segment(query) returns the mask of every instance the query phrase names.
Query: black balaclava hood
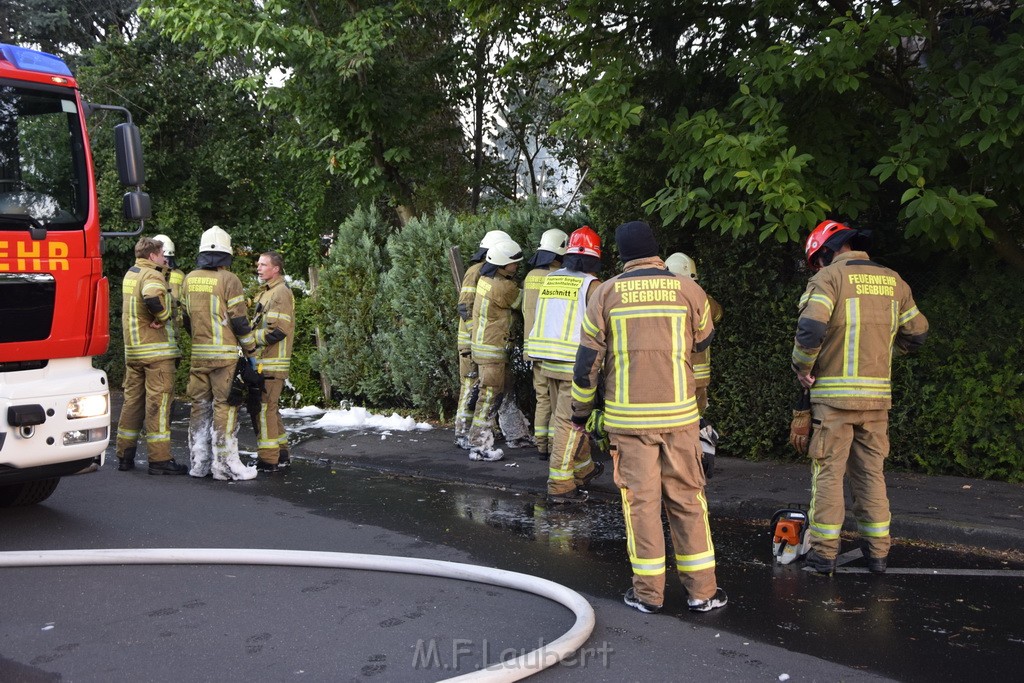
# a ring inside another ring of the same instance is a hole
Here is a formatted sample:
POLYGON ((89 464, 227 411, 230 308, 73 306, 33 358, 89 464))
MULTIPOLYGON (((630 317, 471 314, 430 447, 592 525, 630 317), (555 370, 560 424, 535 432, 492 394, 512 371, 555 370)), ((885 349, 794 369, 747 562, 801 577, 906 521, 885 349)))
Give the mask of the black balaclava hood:
POLYGON ((601 271, 602 264, 601 259, 594 256, 583 254, 567 254, 564 258, 563 267, 568 270, 579 272, 595 274, 601 271))
POLYGON ((647 222, 640 221, 633 221, 621 225, 616 229, 615 238, 620 260, 624 263, 638 259, 658 256, 659 246, 654 236, 653 231, 647 222))
POLYGON ((546 250, 539 250, 528 262, 529 265, 536 267, 543 267, 548 265, 555 261, 564 258, 559 254, 546 250))
POLYGON ((230 267, 232 263, 232 255, 227 253, 212 251, 204 251, 199 253, 196 263, 196 269, 215 269, 219 267, 230 267))

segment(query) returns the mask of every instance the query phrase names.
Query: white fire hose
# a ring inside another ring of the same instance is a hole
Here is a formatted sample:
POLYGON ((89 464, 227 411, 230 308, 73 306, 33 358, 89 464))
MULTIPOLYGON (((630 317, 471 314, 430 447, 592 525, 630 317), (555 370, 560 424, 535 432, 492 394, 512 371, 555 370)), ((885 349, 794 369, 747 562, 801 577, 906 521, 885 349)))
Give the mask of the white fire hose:
POLYGON ((369 570, 423 575, 477 582, 528 592, 561 604, 575 613, 575 622, 571 629, 552 642, 513 659, 446 680, 495 683, 521 680, 569 657, 589 638, 595 626, 595 614, 590 604, 578 593, 553 581, 525 574, 467 564, 426 559, 366 554, 268 549, 196 548, 156 548, 152 549, 95 549, 0 552, 0 567, 75 566, 144 564, 181 565, 257 565, 369 570))

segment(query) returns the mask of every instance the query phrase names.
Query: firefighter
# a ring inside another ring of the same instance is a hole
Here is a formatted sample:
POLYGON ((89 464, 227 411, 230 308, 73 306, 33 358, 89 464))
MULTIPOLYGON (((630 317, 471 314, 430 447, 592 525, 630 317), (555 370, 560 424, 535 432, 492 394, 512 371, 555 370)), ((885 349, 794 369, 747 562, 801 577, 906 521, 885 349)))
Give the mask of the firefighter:
POLYGON ((279 401, 284 384, 288 376, 295 324, 294 317, 294 298, 291 290, 284 280, 283 260, 279 252, 272 251, 261 254, 257 266, 257 274, 261 284, 254 305, 253 329, 259 356, 259 365, 264 379, 259 418, 258 453, 257 470, 273 472, 290 465, 286 433, 279 412, 279 401))
POLYGON ((231 240, 227 232, 216 225, 202 234, 195 270, 187 275, 183 283, 183 322, 192 339, 192 352, 188 391, 192 404, 189 428, 190 476, 203 477, 211 473, 216 480, 247 480, 256 477, 256 468, 243 465, 239 459, 237 443, 238 408, 230 398, 232 382, 237 364, 239 345, 251 361, 257 345, 248 320, 243 289, 239 278, 229 270, 232 260, 231 240))
POLYGON ((663 502, 668 519, 676 565, 692 611, 705 612, 726 605, 727 595, 716 583, 714 553, 704 488, 691 351, 703 351, 710 343, 714 331, 706 295, 694 280, 673 275, 658 256, 659 247, 649 224, 635 220, 617 227, 615 237, 624 272, 601 284, 588 302, 574 368, 572 423, 582 432, 593 408, 603 367, 604 373, 604 426, 611 440, 613 478, 620 491, 627 532, 627 548, 633 571, 632 585, 623 596, 626 604, 644 613, 657 613, 663 606, 666 567, 665 540, 660 517, 663 502))
POLYGON ((456 445, 468 451, 471 447, 469 441, 469 433, 479 388, 478 383, 479 371, 471 355, 471 336, 473 323, 472 315, 480 272, 489 248, 502 241, 512 239, 502 230, 492 230, 485 234, 471 260, 476 262, 466 270, 462 283, 457 308, 459 319, 457 338, 457 347, 459 358, 460 388, 455 425, 456 445))
POLYGON ((523 257, 519 244, 511 240, 503 240, 489 248, 480 274, 474 303, 471 350, 473 362, 478 366, 480 386, 469 435, 471 450, 469 456, 471 460, 497 461, 503 459, 503 450, 494 448, 493 431, 495 416, 509 384, 507 346, 513 309, 521 308, 522 291, 513 278, 523 257))
POLYGON ((181 310, 180 295, 181 285, 184 279, 184 272, 179 268, 175 258, 175 247, 174 243, 167 235, 159 234, 153 238, 159 241, 163 244, 163 253, 166 260, 166 266, 167 282, 174 308, 173 318, 176 324, 180 327, 182 314, 181 310))
POLYGON ((538 251, 528 262, 534 268, 528 272, 524 282, 523 314, 524 320, 524 341, 523 360, 532 364, 533 383, 536 400, 534 419, 534 439, 540 459, 546 461, 549 456, 549 443, 553 437, 552 407, 550 401, 547 380, 541 373, 541 361, 532 358, 529 352, 530 340, 529 336, 534 323, 538 296, 545 277, 562 266, 562 258, 566 251, 568 236, 560 229, 549 229, 541 235, 538 251))
POLYGON ((125 275, 122 286, 122 323, 125 353, 124 401, 118 425, 116 451, 119 471, 133 470, 141 426, 145 428, 149 474, 185 474, 186 468, 173 460, 170 450, 170 415, 174 392, 175 360, 179 357, 172 317, 172 304, 166 287, 164 245, 155 239, 142 237, 135 246, 136 263, 125 275))
POLYGON ((586 502, 588 484, 604 470, 603 464, 592 460, 589 439, 585 433, 572 429, 572 387, 573 371, 583 318, 589 298, 600 283, 596 276, 601 267, 600 237, 591 229, 585 226, 573 232, 569 240, 563 268, 553 272, 544 279, 538 298, 536 320, 528 336, 535 364, 539 362, 554 411, 554 428, 547 486, 548 503, 557 505, 586 502))
POLYGON ((884 573, 890 546, 890 513, 882 465, 889 452, 888 411, 891 407, 890 370, 892 353, 915 352, 925 341, 929 324, 915 304, 910 288, 896 272, 872 261, 864 250, 868 235, 832 220, 820 223, 809 235, 805 249, 808 264, 815 272, 801 298, 792 363, 800 385, 809 389, 813 430, 808 449, 812 464, 812 498, 809 513, 810 550, 804 560, 812 569, 828 575, 834 572, 845 514, 843 479, 849 473, 853 510, 862 539, 861 549, 871 572, 884 573))
MULTIPOLYGON (((699 412, 703 417, 708 405, 708 387, 711 381, 710 347, 704 351, 694 354, 692 359, 697 403, 699 412)), ((676 275, 690 278, 698 282, 696 265, 692 258, 681 252, 676 252, 669 256, 665 262, 667 268, 676 275)), ((716 327, 723 318, 724 311, 720 304, 708 294, 708 302, 710 306, 712 320, 716 327)))

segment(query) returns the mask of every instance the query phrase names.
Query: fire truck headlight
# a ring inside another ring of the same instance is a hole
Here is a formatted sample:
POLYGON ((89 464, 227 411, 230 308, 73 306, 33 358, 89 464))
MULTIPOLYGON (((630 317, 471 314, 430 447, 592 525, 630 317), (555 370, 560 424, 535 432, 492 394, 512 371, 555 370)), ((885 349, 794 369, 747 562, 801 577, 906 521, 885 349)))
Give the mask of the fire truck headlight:
POLYGON ((73 399, 69 401, 67 409, 67 419, 77 419, 101 416, 107 413, 109 408, 108 403, 108 397, 105 393, 101 395, 82 396, 73 399))

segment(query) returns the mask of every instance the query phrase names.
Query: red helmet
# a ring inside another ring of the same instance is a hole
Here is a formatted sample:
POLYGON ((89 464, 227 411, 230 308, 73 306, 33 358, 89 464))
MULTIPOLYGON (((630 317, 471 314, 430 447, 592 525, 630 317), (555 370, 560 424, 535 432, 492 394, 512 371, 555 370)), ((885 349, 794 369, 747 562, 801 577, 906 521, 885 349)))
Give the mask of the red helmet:
POLYGON ((836 235, 843 234, 843 239, 829 248, 837 249, 850 239, 857 235, 856 231, 849 227, 836 221, 827 220, 820 223, 808 236, 805 246, 805 254, 808 265, 815 270, 819 270, 820 266, 816 265, 815 258, 819 251, 836 235))
POLYGON ((587 226, 584 226, 574 231, 570 236, 565 254, 566 256, 574 254, 593 256, 594 257, 601 258, 601 241, 597 233, 587 226))

